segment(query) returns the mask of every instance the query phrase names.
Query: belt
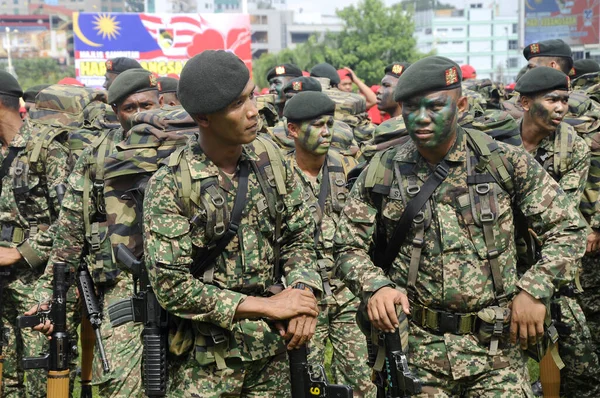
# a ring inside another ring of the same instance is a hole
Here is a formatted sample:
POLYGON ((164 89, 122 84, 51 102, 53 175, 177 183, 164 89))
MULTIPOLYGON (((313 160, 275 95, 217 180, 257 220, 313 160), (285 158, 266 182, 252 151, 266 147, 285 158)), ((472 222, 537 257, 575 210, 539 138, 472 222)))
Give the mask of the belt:
POLYGON ((436 334, 440 334, 449 333, 459 335, 473 334, 476 330, 478 323, 478 318, 476 313, 469 313, 463 314, 428 308, 417 303, 411 303, 411 321, 417 325, 430 331, 436 334))
POLYGON ((9 242, 13 243, 18 244, 22 242, 27 238, 27 234, 25 230, 19 227, 15 227, 14 225, 3 224, 0 229, 0 241, 9 242))

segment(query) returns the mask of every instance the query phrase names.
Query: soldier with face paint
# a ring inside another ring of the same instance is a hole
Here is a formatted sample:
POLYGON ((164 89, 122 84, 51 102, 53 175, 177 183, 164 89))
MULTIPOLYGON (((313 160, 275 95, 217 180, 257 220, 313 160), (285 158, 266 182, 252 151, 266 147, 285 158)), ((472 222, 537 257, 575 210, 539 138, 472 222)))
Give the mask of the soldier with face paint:
POLYGON ((276 95, 275 101, 280 117, 282 116, 286 98, 283 92, 283 88, 287 83, 295 78, 302 76, 302 71, 296 66, 292 64, 282 64, 274 67, 268 71, 267 78, 269 85, 269 93, 276 95))
POLYGON ((385 76, 382 78, 380 87, 377 93, 377 106, 379 110, 388 113, 393 118, 401 115, 401 108, 398 103, 394 101, 394 92, 399 78, 402 74, 410 65, 409 63, 395 62, 386 66, 384 70, 385 76))
POLYGON ((133 59, 125 57, 118 57, 107 60, 105 64, 106 68, 105 79, 103 86, 104 89, 108 90, 118 75, 127 70, 132 69, 140 69, 142 68, 141 64, 137 61, 133 59))

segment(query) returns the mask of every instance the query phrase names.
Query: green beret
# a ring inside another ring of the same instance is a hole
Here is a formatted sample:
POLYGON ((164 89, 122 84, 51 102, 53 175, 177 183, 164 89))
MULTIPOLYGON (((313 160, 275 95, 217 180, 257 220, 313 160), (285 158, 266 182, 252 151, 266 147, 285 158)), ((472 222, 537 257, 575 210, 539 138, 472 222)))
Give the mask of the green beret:
POLYGON ((158 80, 158 86, 159 94, 168 93, 176 93, 178 88, 178 80, 174 78, 168 77, 159 77, 158 80))
POLYGON ((528 71, 528 67, 526 64, 525 66, 521 68, 516 77, 516 78, 515 82, 519 82, 517 81, 528 71))
POLYGON ((153 90, 158 90, 158 80, 156 76, 150 72, 144 69, 131 69, 119 74, 110 87, 108 91, 108 103, 119 105, 131 95, 137 93, 153 90))
POLYGON ((23 94, 22 89, 16 78, 12 75, 6 71, 0 70, 0 94, 20 98, 23 94))
POLYGON ((560 90, 564 90, 568 91, 570 88, 570 78, 559 70, 548 67, 537 67, 530 70, 520 78, 515 87, 515 91, 516 91, 523 95, 532 94, 545 91, 560 90))
POLYGON ((315 119, 323 115, 333 115, 335 111, 335 103, 325 94, 321 92, 311 91, 304 91, 297 94, 287 101, 282 114, 290 121, 302 121, 315 119))
POLYGON ((133 59, 125 57, 118 57, 110 59, 105 62, 106 68, 107 71, 115 74, 119 74, 127 70, 132 69, 142 68, 141 64, 137 61, 133 59))
POLYGON ((292 80, 285 85, 282 90, 285 93, 291 92, 296 93, 304 91, 316 91, 321 92, 322 88, 321 84, 315 79, 310 77, 306 77, 302 76, 304 77, 299 77, 292 80))
POLYGON ((597 61, 590 59, 581 59, 576 61, 575 61, 573 66, 572 71, 569 75, 574 79, 575 79, 585 74, 592 73, 600 71, 600 65, 597 61))
POLYGON ((276 66, 270 69, 267 74, 267 79, 269 82, 272 78, 280 76, 298 77, 302 77, 302 70, 295 65, 288 63, 276 66))
POLYGON ((461 87, 462 77, 462 73, 458 64, 447 58, 440 56, 430 56, 420 60, 413 64, 400 76, 394 94, 394 98, 396 102, 400 102, 417 95, 435 91, 449 90, 461 87))
POLYGON ((338 74, 336 69, 330 64, 325 62, 314 66, 310 71, 310 76, 318 77, 323 78, 329 78, 331 85, 336 85, 340 83, 340 78, 338 74))
POLYGON ((572 51, 569 45, 560 39, 553 39, 551 40, 546 40, 531 44, 524 48, 523 53, 524 57, 528 60, 532 58, 541 56, 546 57, 557 57, 572 58, 572 51))
POLYGON ((394 77, 399 78, 410 65, 410 63, 402 62, 394 62, 394 63, 387 65, 384 70, 385 75, 389 75, 394 77))
POLYGON ((50 86, 50 84, 39 84, 41 85, 36 85, 29 88, 24 92, 22 97, 25 102, 35 102, 35 98, 39 92, 50 86))
POLYGON ((249 71, 244 62, 232 53, 222 50, 205 50, 188 61, 181 72, 178 90, 178 97, 184 109, 191 115, 214 113, 224 109, 240 95, 248 83, 250 76, 249 71))

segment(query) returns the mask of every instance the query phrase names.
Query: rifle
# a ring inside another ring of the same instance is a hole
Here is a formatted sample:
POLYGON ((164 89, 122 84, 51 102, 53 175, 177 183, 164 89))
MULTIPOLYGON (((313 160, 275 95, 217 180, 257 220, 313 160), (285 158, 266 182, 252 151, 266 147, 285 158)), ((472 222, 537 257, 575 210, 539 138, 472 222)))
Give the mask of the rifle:
POLYGON ((145 265, 133 255, 127 247, 121 243, 116 247, 115 254, 118 261, 128 268, 134 277, 134 296, 117 302, 109 307, 109 317, 113 327, 117 327, 130 321, 143 323, 143 379, 145 394, 150 397, 161 397, 166 395, 167 381, 167 336, 164 332, 167 326, 167 312, 160 306, 152 289, 145 265))
POLYGON ((8 327, 4 327, 3 318, 3 293, 5 281, 10 275, 10 267, 0 267, 0 394, 3 390, 3 380, 2 376, 3 372, 3 365, 4 361, 3 348, 6 345, 8 345, 8 341, 10 330, 8 327))
POLYGON ((77 347, 69 338, 66 325, 66 313, 67 293, 69 286, 68 278, 70 273, 65 263, 57 262, 53 264, 53 297, 51 308, 47 311, 40 311, 34 315, 17 317, 17 325, 19 329, 33 327, 49 319, 54 326, 51 336, 49 353, 39 357, 22 359, 22 366, 24 370, 44 368, 48 370, 47 393, 47 398, 69 398, 69 362, 72 356, 76 356, 77 347))

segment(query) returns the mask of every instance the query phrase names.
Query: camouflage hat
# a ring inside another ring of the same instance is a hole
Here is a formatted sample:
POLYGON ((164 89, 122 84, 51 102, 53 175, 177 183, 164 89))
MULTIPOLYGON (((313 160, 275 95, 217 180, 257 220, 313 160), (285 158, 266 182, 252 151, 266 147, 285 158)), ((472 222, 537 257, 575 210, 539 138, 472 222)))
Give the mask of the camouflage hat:
POLYGON ((552 39, 530 44, 524 48, 523 53, 524 57, 528 60, 532 58, 541 56, 546 57, 557 57, 572 58, 572 51, 569 45, 560 39, 552 39))
POLYGON ((333 115, 335 111, 335 103, 325 94, 321 92, 309 91, 305 91, 297 94, 294 97, 287 101, 282 114, 290 121, 301 121, 314 119, 323 115, 333 115))
POLYGON ((556 69, 548 67, 536 67, 528 72, 520 78, 516 85, 515 90, 523 95, 532 94, 544 91, 559 90, 570 90, 570 78, 562 72, 556 69))
POLYGON ((29 102, 34 103, 36 97, 39 92, 50 86, 50 84, 39 84, 41 85, 36 85, 29 88, 24 92, 22 97, 25 102, 29 102))
POLYGON ((326 62, 315 65, 310 71, 310 76, 325 78, 329 78, 331 85, 336 85, 340 83, 340 78, 338 74, 336 69, 330 64, 326 62))
POLYGON ((269 81, 273 78, 279 76, 299 77, 302 76, 302 70, 295 65, 288 63, 284 64, 278 65, 270 69, 267 74, 267 80, 269 81))
POLYGON ((176 93, 178 88, 178 84, 179 80, 174 78, 168 77, 159 77, 158 80, 158 86, 159 94, 168 93, 172 93, 170 92, 176 93))
POLYGON ((118 75, 108 90, 108 104, 120 104, 128 97, 133 94, 153 90, 158 90, 158 80, 156 76, 150 72, 144 69, 130 69, 118 75))
POLYGON ((394 98, 396 102, 400 102, 419 94, 434 91, 450 90, 461 87, 462 75, 460 68, 455 62, 447 58, 440 56, 429 56, 418 61, 405 71, 400 77, 394 93, 394 98))
POLYGON ((204 114, 210 114, 222 110, 240 95, 248 83, 250 77, 250 73, 244 62, 235 55, 229 52, 221 50, 205 50, 188 61, 182 70, 178 90, 178 97, 185 110, 191 115, 204 114))
POLYGON ((0 94, 10 96, 17 97, 21 97, 23 94, 22 88, 14 76, 9 73, 5 71, 0 70, 0 94))
POLYGON ((137 61, 131 58, 123 57, 118 57, 110 59, 105 62, 106 68, 107 71, 115 74, 119 74, 127 70, 133 69, 142 68, 141 64, 137 61))
POLYGON ((410 63, 404 62, 395 62, 386 66, 384 70, 385 75, 389 75, 394 77, 399 78, 410 65, 410 63))
POLYGON ((582 59, 575 61, 572 70, 570 74, 573 79, 577 78, 585 74, 597 72, 600 72, 600 65, 597 61, 590 59, 582 59))
POLYGON ((322 90, 321 84, 316 79, 309 77, 299 77, 292 80, 285 85, 282 90, 285 93, 291 92, 296 93, 304 91, 316 91, 321 92, 322 90))

